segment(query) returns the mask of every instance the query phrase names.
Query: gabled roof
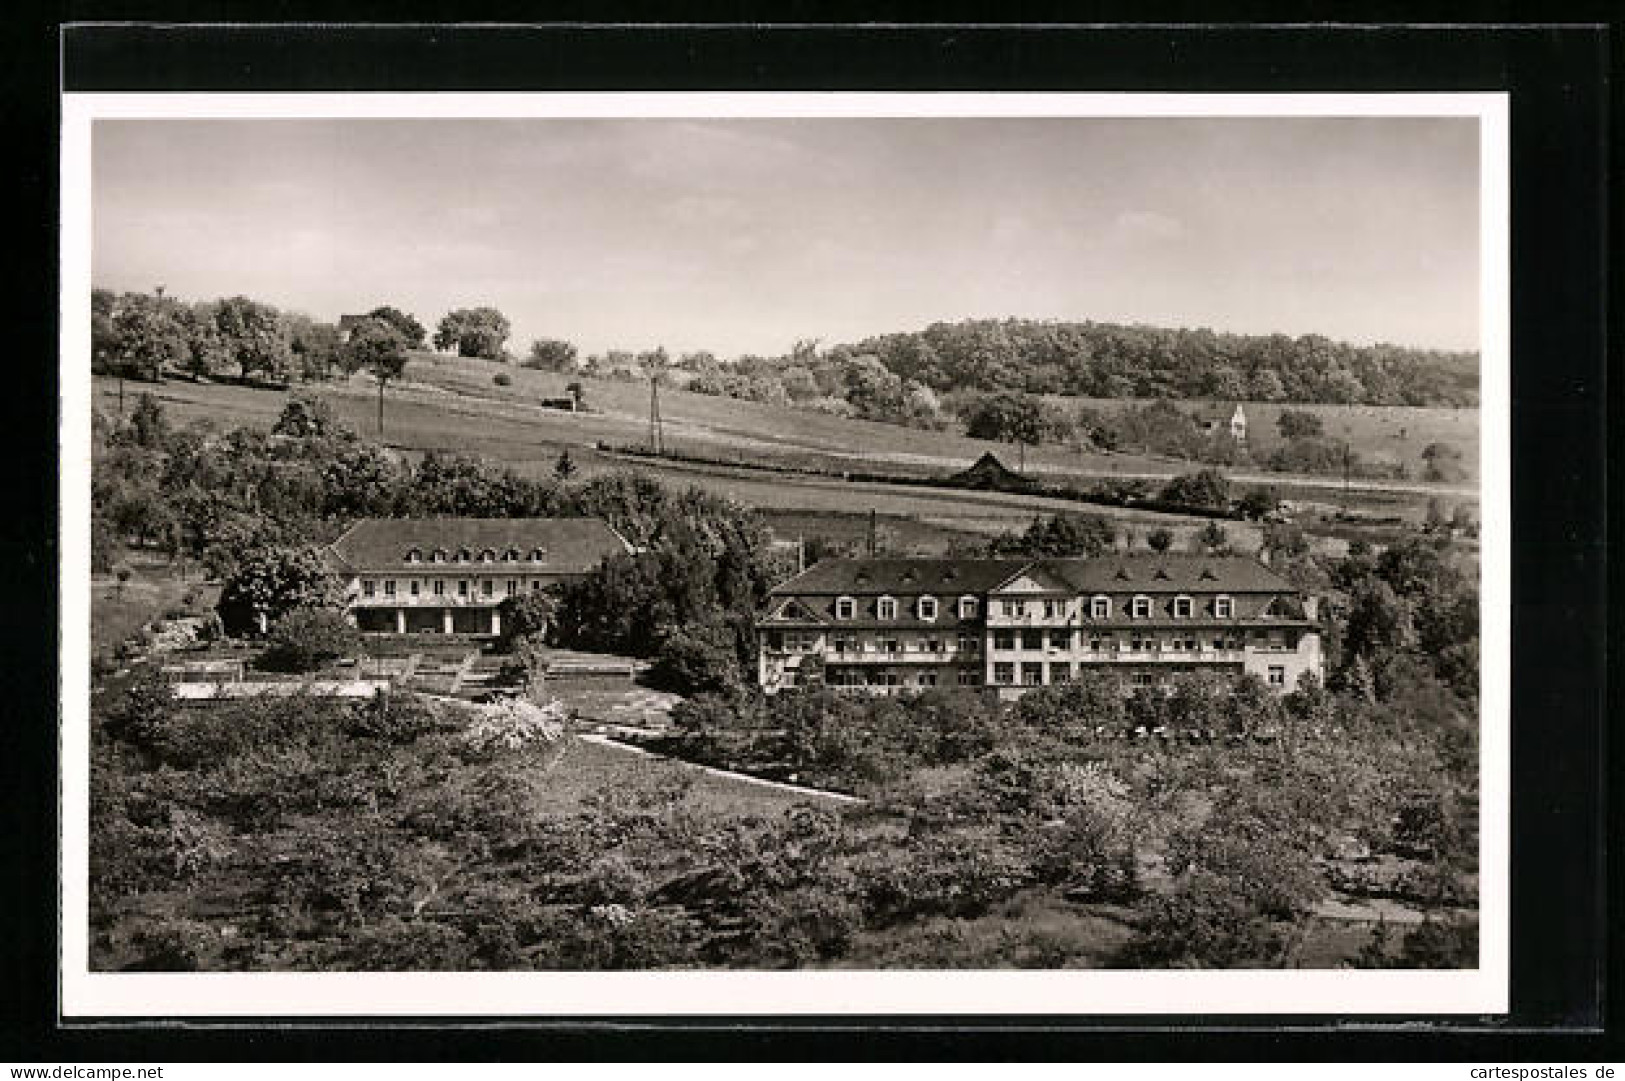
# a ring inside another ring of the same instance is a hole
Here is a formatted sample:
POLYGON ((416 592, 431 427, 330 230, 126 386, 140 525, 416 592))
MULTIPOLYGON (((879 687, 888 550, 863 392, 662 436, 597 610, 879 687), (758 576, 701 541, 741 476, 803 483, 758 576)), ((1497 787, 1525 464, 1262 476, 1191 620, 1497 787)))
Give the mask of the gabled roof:
POLYGON ((889 593, 908 596, 927 595, 949 598, 964 594, 980 594, 992 589, 1033 561, 1029 559, 877 558, 835 558, 823 560, 795 577, 773 588, 773 595, 828 595, 889 593))
POLYGON ((966 469, 947 478, 948 483, 975 489, 1008 490, 1027 490, 1036 486, 1035 482, 1009 469, 990 451, 984 453, 966 469))
POLYGON ((1297 593, 1296 586, 1255 559, 1246 556, 1167 553, 1163 554, 1110 554, 1103 557, 1045 560, 1043 564, 1072 584, 1079 593, 1239 592, 1274 592, 1297 593))
POLYGON ((425 564, 436 547, 453 556, 465 546, 477 560, 480 551, 491 548, 499 558, 504 551, 515 547, 526 562, 538 546, 546 550, 543 562, 529 565, 553 573, 583 573, 593 569, 607 556, 629 553, 630 547, 606 521, 596 518, 421 518, 413 519, 361 519, 328 547, 328 554, 340 568, 352 571, 375 570, 398 570, 406 566, 407 553, 417 547, 425 564))
POLYGON ((1121 553, 1094 557, 1025 559, 829 558, 771 590, 773 595, 934 595, 942 598, 994 592, 1023 573, 1042 581, 1055 580, 1079 594, 1268 592, 1297 593, 1295 585, 1253 558, 1233 555, 1121 553))

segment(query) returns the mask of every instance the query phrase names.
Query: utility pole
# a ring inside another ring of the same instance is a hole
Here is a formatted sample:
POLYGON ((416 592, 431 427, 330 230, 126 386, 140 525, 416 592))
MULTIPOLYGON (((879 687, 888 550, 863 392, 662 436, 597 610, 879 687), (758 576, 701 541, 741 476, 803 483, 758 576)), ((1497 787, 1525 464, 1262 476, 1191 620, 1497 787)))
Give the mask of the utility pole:
POLYGON ((663 426, 660 414, 658 396, 658 375, 651 375, 651 394, 649 428, 650 434, 649 439, 651 448, 656 455, 663 454, 663 426))

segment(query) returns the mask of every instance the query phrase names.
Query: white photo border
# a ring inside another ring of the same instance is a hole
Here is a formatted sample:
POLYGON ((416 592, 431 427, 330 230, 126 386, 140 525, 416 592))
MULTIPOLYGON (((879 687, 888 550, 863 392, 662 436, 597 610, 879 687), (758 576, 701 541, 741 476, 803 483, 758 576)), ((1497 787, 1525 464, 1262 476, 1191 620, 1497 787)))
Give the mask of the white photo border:
POLYGON ((1302 94, 637 92, 633 93, 220 93, 64 94, 61 113, 60 476, 60 952, 59 1013, 62 1018, 475 1017, 533 1018, 888 1015, 1081 1016, 1158 1015, 1490 1015, 1507 1013, 1509 1000, 1511 504, 1508 96, 1504 93, 1306 93, 1302 94), (1479 968, 1453 971, 1015 971, 416 973, 119 973, 90 971, 88 930, 90 522, 91 135, 93 120, 107 118, 371 118, 1212 117, 1477 117, 1480 137, 1481 604, 1479 968))

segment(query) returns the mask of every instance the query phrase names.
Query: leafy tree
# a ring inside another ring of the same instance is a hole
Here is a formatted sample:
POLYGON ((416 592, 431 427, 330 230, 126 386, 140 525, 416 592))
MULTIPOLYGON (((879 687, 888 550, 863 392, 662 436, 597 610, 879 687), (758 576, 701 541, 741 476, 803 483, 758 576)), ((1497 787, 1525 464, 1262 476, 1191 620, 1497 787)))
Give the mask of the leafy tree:
POLYGON ((336 438, 352 439, 355 435, 336 415, 327 401, 319 397, 296 395, 288 400, 272 429, 273 434, 284 435, 306 440, 322 440, 336 438))
POLYGON ((407 341, 395 327, 380 319, 367 319, 352 328, 350 340, 345 344, 351 370, 368 369, 377 381, 379 389, 378 414, 378 430, 381 438, 384 430, 384 397, 387 384, 401 376, 407 363, 407 341))
POLYGON ((1099 514, 1074 514, 1062 512, 1051 516, 1037 516, 1021 536, 1003 535, 989 544, 989 554, 994 556, 1023 555, 1050 557, 1097 556, 1110 551, 1115 541, 1115 530, 1110 520, 1099 514))
POLYGON ((1358 658, 1369 663, 1392 652, 1407 648, 1415 642, 1415 631, 1410 608, 1387 581, 1379 579, 1366 579, 1356 585, 1350 597, 1348 614, 1343 640, 1344 655, 1349 663, 1358 658))
POLYGON ((660 641, 649 676, 653 684, 685 695, 735 693, 744 686, 744 676, 740 662, 740 646, 737 628, 719 617, 670 628, 660 641))
POLYGON ((1313 413, 1297 410, 1284 410, 1278 415, 1276 423, 1282 439, 1290 442, 1302 439, 1315 439, 1323 435, 1324 428, 1321 417, 1313 413))
POLYGON ((416 349, 422 348, 426 337, 426 329, 411 315, 391 306, 385 305, 376 308, 367 313, 366 318, 380 320, 394 328, 409 348, 416 349))
POLYGON ((1279 374, 1272 369, 1260 368, 1251 378, 1248 385, 1251 398, 1261 401, 1270 402, 1280 401, 1286 397, 1286 389, 1279 374))
POLYGON ((1040 400, 1026 395, 1011 393, 1000 393, 986 396, 976 401, 966 419, 967 435, 974 438, 1036 446, 1042 442, 1046 433, 1045 417, 1040 400))
POLYGON ((313 548, 269 548, 243 554, 231 579, 224 583, 217 609, 227 632, 233 634, 263 634, 287 613, 299 608, 337 608, 343 605, 343 590, 338 578, 329 571, 320 552, 313 548))
POLYGON ((190 338, 174 304, 161 298, 135 294, 124 294, 110 315, 111 340, 109 344, 118 374, 156 382, 164 368, 185 366, 191 355, 190 338))
POLYGON ((1261 520, 1276 512, 1280 506, 1280 500, 1277 491, 1273 488, 1259 485, 1249 488, 1237 502, 1236 510, 1246 518, 1252 520, 1261 520))
POLYGON ((324 380, 330 378, 334 369, 343 367, 343 341, 338 327, 332 323, 318 322, 304 316, 291 315, 284 317, 288 328, 290 350, 302 377, 308 381, 324 380))
POLYGON ((1299 561, 1307 557, 1310 551, 1309 539, 1298 526, 1290 524, 1272 524, 1266 526, 1263 532, 1262 553, 1271 563, 1299 561))
POLYGON ((905 412, 905 395, 903 379, 888 369, 876 356, 858 356, 846 366, 845 377, 846 397, 861 418, 881 421, 899 419, 905 412))
POLYGON ((358 655, 361 651, 362 639, 358 630, 338 608, 301 607, 290 610, 278 620, 269 632, 267 649, 261 661, 268 667, 299 673, 311 672, 338 658, 358 655))
POLYGON ((562 451, 554 466, 553 472, 555 477, 561 481, 569 481, 580 469, 570 456, 567 449, 562 451))
POLYGON ((285 378, 289 370, 292 354, 285 325, 277 309, 243 296, 235 296, 218 302, 213 309, 213 327, 226 354, 239 365, 244 380, 257 372, 274 379, 285 378))
POLYGON ((130 430, 134 443, 138 446, 152 450, 163 450, 169 441, 171 430, 163 407, 151 393, 142 393, 130 418, 130 430))
POLYGON ((1194 536, 1194 546, 1197 551, 1218 554, 1229 551, 1229 539, 1227 530, 1215 520, 1210 520, 1194 536))
POLYGON ((569 342, 559 339, 544 338, 532 341, 525 363, 526 367, 555 372, 574 371, 577 365, 578 352, 576 346, 569 342))
POLYGON ((494 360, 502 358, 502 347, 509 335, 511 327, 506 317, 496 309, 489 306, 454 310, 443 317, 439 324, 433 340, 435 348, 444 351, 456 350, 459 356, 494 360))
POLYGON ((406 478, 402 469, 388 454, 374 443, 356 441, 342 443, 330 453, 320 475, 321 503, 319 513, 325 517, 339 518, 392 516, 400 509, 406 478))
POLYGON ((1165 553, 1173 546, 1174 538, 1173 532, 1165 527, 1158 527, 1150 532, 1147 536, 1147 544, 1154 552, 1165 553))
POLYGON ((1421 456, 1425 463, 1423 479, 1432 482, 1458 483, 1466 477, 1466 471, 1462 464, 1463 455, 1460 449, 1451 444, 1440 442, 1434 442, 1425 447, 1421 456))
POLYGON ((500 646, 505 649, 510 649, 520 640, 530 638, 540 639, 545 635, 557 609, 557 598, 551 590, 532 590, 505 598, 498 607, 502 630, 500 646))
POLYGON ((1213 469, 1205 469, 1173 478, 1164 485, 1160 497, 1167 502, 1225 511, 1229 506, 1229 482, 1221 472, 1213 469))

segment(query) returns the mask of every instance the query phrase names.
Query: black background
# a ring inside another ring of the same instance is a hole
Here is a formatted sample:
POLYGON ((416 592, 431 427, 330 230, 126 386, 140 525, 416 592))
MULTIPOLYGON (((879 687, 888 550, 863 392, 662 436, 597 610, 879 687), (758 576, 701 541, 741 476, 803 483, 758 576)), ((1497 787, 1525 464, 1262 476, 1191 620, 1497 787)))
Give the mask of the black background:
MULTIPOLYGON (((88 25, 129 11, 81 4, 33 23, 13 22, 13 62, 0 73, 12 136, 12 393, 3 398, 15 445, 10 488, 14 509, 0 529, 0 594, 8 599, 0 688, 9 928, 0 938, 6 1019, 0 1058, 22 1062, 445 1058, 523 1060, 714 1057, 1244 1059, 1620 1060, 1617 1037, 1604 1037, 1609 900, 1603 875, 1607 628, 1605 560, 1607 174, 1614 147, 1606 136, 1610 50, 1599 5, 1568 11, 1569 26, 911 26, 809 25, 835 10, 794 4, 776 14, 805 17, 807 25, 445 27, 88 25), (59 1025, 56 1015, 56 340, 56 93, 62 91, 539 90, 739 90, 1510 91, 1512 147, 1513 659, 1513 1007, 1509 1017, 1472 1019, 1181 1018, 732 1021, 473 1025, 391 1020, 283 1026, 59 1025), (36 241, 33 260, 15 248, 36 241)), ((215 20, 333 18, 331 10, 298 5, 186 5, 171 17, 215 20)), ((1232 9, 1226 18, 1347 19, 1325 5, 1288 12, 1232 9)), ((345 19, 401 18, 401 5, 348 5, 345 19)), ((481 20, 534 19, 534 7, 484 5, 481 20)), ((1365 6, 1359 17, 1418 18, 1415 5, 1365 6)), ((1215 12, 1164 4, 1156 17, 1168 23, 1215 12)), ((848 18, 874 20, 874 10, 848 9, 848 18)))

